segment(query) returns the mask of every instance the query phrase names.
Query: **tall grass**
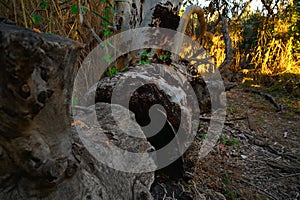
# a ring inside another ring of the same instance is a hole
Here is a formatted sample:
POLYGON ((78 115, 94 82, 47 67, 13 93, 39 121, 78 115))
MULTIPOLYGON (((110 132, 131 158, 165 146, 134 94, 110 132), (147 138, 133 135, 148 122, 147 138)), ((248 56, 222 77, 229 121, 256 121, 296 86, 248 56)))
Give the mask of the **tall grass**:
MULTIPOLYGON (((105 35, 104 33, 113 22, 113 0, 0 0, 0 17, 5 17, 17 23, 17 25, 29 28, 35 28, 45 33, 54 34, 70 38, 86 45, 85 47, 81 52, 78 66, 80 66, 83 60, 94 47, 96 47, 99 43, 95 36, 105 40, 105 35)), ((88 88, 91 85, 90 80, 100 79, 100 75, 92 72, 87 67, 82 79, 82 87, 88 88), (93 73, 94 78, 88 77, 93 73)))
POLYGON ((296 45, 297 40, 294 35, 290 33, 290 29, 292 21, 290 17, 283 16, 285 13, 280 13, 271 21, 267 19, 264 20, 258 34, 258 42, 255 50, 253 54, 254 55, 252 61, 255 67, 256 71, 262 74, 273 76, 282 75, 280 74, 289 73, 300 74, 300 57, 297 53, 300 49, 296 45))
MULTIPOLYGON (((106 8, 109 4, 104 1, 88 0, 61 0, 63 1, 55 0, 0 0, 0 17, 5 17, 17 23, 17 25, 23 26, 27 28, 35 28, 46 33, 55 34, 73 39, 79 42, 86 44, 86 48, 82 53, 82 57, 85 57, 89 51, 95 47, 98 43, 91 32, 91 27, 97 35, 101 36, 108 23, 104 24, 104 19, 113 22, 113 17, 109 18, 107 17, 106 8)), ((109 0, 108 2, 113 2, 113 0, 109 0)))

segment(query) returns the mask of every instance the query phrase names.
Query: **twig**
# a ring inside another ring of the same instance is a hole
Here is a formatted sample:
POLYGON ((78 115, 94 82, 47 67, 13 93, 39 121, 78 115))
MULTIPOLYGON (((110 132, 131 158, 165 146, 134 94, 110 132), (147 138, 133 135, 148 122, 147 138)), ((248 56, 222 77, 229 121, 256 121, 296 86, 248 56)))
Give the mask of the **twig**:
POLYGON ((91 32, 93 36, 97 41, 100 45, 103 41, 96 33, 92 27, 91 26, 89 22, 87 21, 89 20, 84 20, 84 23, 87 25, 91 32))
MULTIPOLYGON (((199 119, 202 121, 209 122, 213 119, 210 118, 200 117, 199 119)), ((224 124, 227 125, 235 125, 231 122, 225 121, 224 124)), ((216 121, 220 122, 221 121, 215 120, 216 121)))
POLYGON ((197 187, 195 182, 193 181, 192 180, 193 184, 194 190, 195 191, 197 196, 200 197, 202 196, 201 193, 200 193, 198 188, 197 187))
POLYGON ((298 166, 293 166, 277 163, 279 162, 268 161, 270 162, 265 163, 268 165, 273 168, 279 169, 283 172, 289 173, 293 173, 295 174, 300 173, 300 168, 299 170, 298 166))
POLYGON ((247 184, 252 186, 257 189, 257 191, 261 193, 261 194, 265 194, 266 195, 270 198, 274 200, 278 200, 279 199, 273 196, 273 195, 266 191, 251 183, 245 180, 239 178, 239 180, 247 184))
POLYGON ((300 173, 294 173, 296 174, 291 174, 276 178, 271 179, 268 181, 276 181, 287 178, 291 177, 300 176, 300 173))
POLYGON ((276 108, 276 112, 282 111, 282 106, 278 104, 275 100, 270 94, 266 94, 262 92, 256 90, 250 89, 246 89, 245 92, 250 92, 256 94, 257 94, 263 97, 267 100, 276 108))
POLYGON ((24 0, 21 0, 22 13, 23 15, 25 28, 29 28, 28 27, 26 16, 25 9, 24 0))
POLYGON ((248 119, 247 117, 236 117, 238 118, 233 118, 227 120, 229 121, 236 121, 248 119))

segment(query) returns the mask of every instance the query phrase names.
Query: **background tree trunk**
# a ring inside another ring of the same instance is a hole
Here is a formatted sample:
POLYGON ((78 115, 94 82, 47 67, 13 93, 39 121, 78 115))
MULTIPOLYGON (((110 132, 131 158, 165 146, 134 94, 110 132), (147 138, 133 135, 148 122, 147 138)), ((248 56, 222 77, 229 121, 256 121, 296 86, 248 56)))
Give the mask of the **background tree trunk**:
POLYGON ((181 5, 184 0, 174 0, 170 1, 158 0, 150 0, 146 1, 142 0, 130 0, 128 1, 116 1, 116 12, 115 24, 123 31, 134 28, 143 27, 153 26, 157 26, 161 27, 168 28, 167 26, 173 26, 173 31, 178 27, 171 22, 175 19, 169 17, 172 13, 176 19, 175 14, 178 14, 181 5), (158 12, 162 12, 162 10, 166 10, 165 11, 164 15, 158 12))
POLYGON ((226 56, 219 68, 220 72, 221 73, 224 80, 229 81, 231 80, 232 74, 233 73, 230 69, 230 67, 233 62, 234 54, 234 50, 232 46, 232 41, 229 32, 228 23, 226 17, 222 16, 221 15, 222 27, 222 32, 224 40, 225 46, 225 52, 226 56))

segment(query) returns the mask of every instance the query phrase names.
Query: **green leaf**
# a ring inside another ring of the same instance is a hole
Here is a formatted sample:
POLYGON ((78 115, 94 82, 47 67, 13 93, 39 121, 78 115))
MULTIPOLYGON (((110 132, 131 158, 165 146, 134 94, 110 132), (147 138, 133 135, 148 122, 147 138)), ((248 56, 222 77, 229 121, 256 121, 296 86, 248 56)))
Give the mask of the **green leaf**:
POLYGON ((107 56, 103 56, 102 59, 103 60, 110 64, 112 62, 110 56, 108 54, 107 56))
POLYGON ((235 145, 239 143, 240 142, 236 139, 231 139, 230 141, 230 145, 235 145))
POLYGON ((79 11, 78 6, 74 4, 71 6, 72 15, 73 14, 77 14, 79 11))
POLYGON ((126 67, 122 70, 122 72, 126 72, 130 70, 128 69, 130 68, 126 67))
POLYGON ((112 23, 104 16, 93 10, 91 12, 94 14, 99 17, 110 25, 112 25, 112 23))
POLYGON ((32 18, 35 25, 39 25, 41 20, 41 17, 39 15, 33 14, 32 14, 32 18))
POLYGON ((228 174, 226 174, 226 178, 221 180, 223 181, 221 182, 225 185, 227 185, 231 182, 230 178, 230 175, 228 174))
POLYGON ((83 14, 86 14, 87 12, 87 8, 81 5, 80 7, 83 14))
POLYGON ((118 73, 119 72, 115 67, 112 67, 108 68, 106 72, 106 76, 112 76, 118 73))
POLYGON ((116 68, 115 67, 111 67, 111 72, 113 75, 117 73, 118 72, 116 68))
POLYGON ((222 135, 219 139, 220 143, 223 143, 221 144, 226 145, 228 143, 228 139, 226 137, 222 137, 222 135))
POLYGON ((151 53, 147 53, 147 51, 143 51, 141 55, 142 56, 151 56, 151 53))
POLYGON ((100 45, 103 47, 107 46, 106 45, 106 43, 102 41, 101 40, 100 45))
POLYGON ((107 19, 108 21, 111 13, 111 8, 107 6, 105 8, 105 15, 107 19))
POLYGON ((150 61, 148 60, 140 60, 140 64, 143 65, 151 64, 150 63, 150 61))
POLYGON ((40 3, 40 8, 42 9, 46 9, 49 5, 49 3, 44 1, 40 3))
POLYGON ((105 75, 109 77, 113 75, 111 73, 108 69, 108 72, 107 70, 105 74, 107 74, 105 75))
POLYGON ((104 37, 110 36, 111 35, 111 31, 109 29, 105 29, 103 35, 104 33, 104 37))
POLYGON ((78 104, 78 100, 79 99, 75 98, 73 100, 73 105, 77 105, 78 104))

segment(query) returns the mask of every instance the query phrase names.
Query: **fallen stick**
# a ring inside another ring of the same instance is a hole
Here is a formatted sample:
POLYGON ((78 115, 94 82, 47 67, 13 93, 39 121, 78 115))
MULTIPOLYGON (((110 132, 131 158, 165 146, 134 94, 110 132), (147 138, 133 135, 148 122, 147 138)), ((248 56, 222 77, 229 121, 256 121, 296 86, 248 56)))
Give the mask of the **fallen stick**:
POLYGON ((282 106, 278 104, 275 100, 270 94, 266 94, 260 91, 255 90, 251 89, 246 89, 245 92, 250 92, 256 94, 257 94, 263 97, 267 100, 276 108, 276 112, 282 111, 282 106))

